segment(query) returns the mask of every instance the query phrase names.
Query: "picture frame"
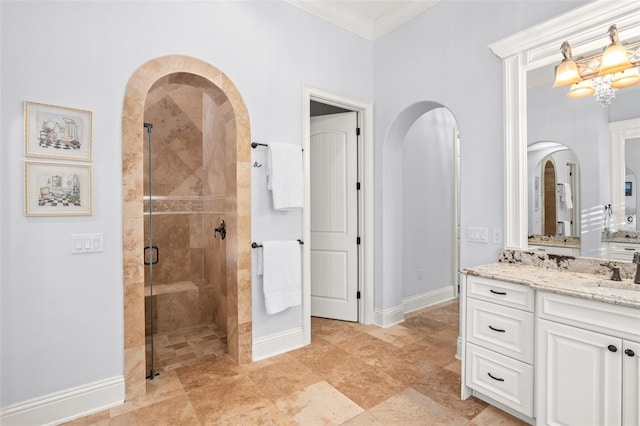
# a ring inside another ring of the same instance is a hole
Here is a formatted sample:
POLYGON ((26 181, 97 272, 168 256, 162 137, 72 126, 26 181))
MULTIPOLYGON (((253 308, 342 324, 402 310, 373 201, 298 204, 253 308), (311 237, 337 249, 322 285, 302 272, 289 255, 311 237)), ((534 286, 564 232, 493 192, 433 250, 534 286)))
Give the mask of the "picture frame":
POLYGON ((85 110, 25 101, 25 131, 24 150, 25 156, 66 159, 85 161, 92 161, 92 144, 93 140, 92 129, 92 112, 85 110))
POLYGON ((37 162, 25 161, 25 216, 66 216, 93 215, 92 165, 56 162, 37 162))

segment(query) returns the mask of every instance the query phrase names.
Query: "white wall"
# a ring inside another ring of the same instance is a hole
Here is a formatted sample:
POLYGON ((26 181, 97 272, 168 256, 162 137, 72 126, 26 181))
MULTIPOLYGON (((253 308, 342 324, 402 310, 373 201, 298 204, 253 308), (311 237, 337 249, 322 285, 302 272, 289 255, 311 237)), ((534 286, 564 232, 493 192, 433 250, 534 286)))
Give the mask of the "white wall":
MULTIPOLYGON (((204 60, 224 71, 237 86, 248 107, 253 139, 263 142, 276 141, 301 143, 302 87, 307 84, 366 102, 372 102, 372 43, 283 2, 24 2, 2 1, 1 6, 1 132, 2 252, 1 325, 2 329, 0 406, 4 407, 33 398, 123 374, 123 341, 121 145, 121 126, 123 99, 127 82, 137 68, 153 58, 171 54, 189 55, 204 60), (92 110, 94 115, 94 215, 86 217, 24 217, 23 212, 23 102, 27 100, 92 110), (104 253, 83 255, 70 255, 70 234, 104 232, 104 253)), ((253 169, 253 240, 299 238, 301 234, 301 213, 272 213, 267 196, 262 169, 253 169)), ((261 288, 253 288, 254 338, 303 325, 300 310, 292 309, 280 315, 268 317, 264 310, 261 288)), ((264 151, 254 149, 253 157, 262 163, 264 151)))
POLYGON ((449 109, 455 117, 461 136, 461 221, 462 228, 461 268, 495 261, 502 244, 479 244, 466 241, 466 228, 472 226, 503 229, 503 158, 502 61, 487 48, 490 43, 578 6, 582 2, 456 1, 445 0, 396 30, 377 40, 374 45, 375 129, 376 210, 375 223, 375 252, 376 308, 381 297, 384 309, 388 309, 402 298, 402 286, 399 282, 380 284, 384 276, 382 250, 401 251, 402 247, 386 247, 387 242, 383 240, 383 207, 387 201, 382 193, 384 174, 383 164, 387 159, 384 154, 385 145, 402 143, 387 137, 390 127, 399 114, 411 105, 426 101, 438 103, 449 109))
POLYGON ((454 284, 453 261, 454 239, 454 139, 455 119, 447 109, 439 108, 430 111, 418 119, 410 129, 404 142, 403 163, 403 246, 403 298, 419 295, 454 284), (423 270, 423 276, 419 277, 418 270, 423 270))

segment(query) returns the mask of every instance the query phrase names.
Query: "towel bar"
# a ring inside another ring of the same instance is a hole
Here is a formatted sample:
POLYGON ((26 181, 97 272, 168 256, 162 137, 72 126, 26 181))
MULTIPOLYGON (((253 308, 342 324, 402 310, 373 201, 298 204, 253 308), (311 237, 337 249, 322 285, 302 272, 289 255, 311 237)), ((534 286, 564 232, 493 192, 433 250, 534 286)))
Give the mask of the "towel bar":
MULTIPOLYGON (((262 244, 259 244, 255 242, 252 242, 251 246, 252 248, 256 248, 263 247, 262 244)), ((301 244, 299 245, 303 245, 305 243, 301 240, 300 239, 296 240, 301 244)))
MULTIPOLYGON (((253 148, 257 148, 258 146, 262 146, 267 147, 270 145, 256 142, 251 142, 251 147, 253 148)), ((301 150, 304 152, 304 149, 301 150)))

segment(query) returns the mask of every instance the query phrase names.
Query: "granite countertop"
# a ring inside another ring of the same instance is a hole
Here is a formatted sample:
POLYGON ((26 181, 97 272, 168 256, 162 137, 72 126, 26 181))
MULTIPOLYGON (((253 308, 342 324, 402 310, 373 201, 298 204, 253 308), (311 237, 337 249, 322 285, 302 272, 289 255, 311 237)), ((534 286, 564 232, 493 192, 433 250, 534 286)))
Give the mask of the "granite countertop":
POLYGON ((465 269, 463 273, 471 275, 526 285, 537 290, 556 293, 608 303, 640 309, 640 285, 634 283, 633 279, 625 278, 621 281, 612 281, 607 277, 602 275, 548 268, 520 263, 509 263, 498 262, 465 269))
POLYGON ((567 236, 547 235, 528 235, 528 242, 530 245, 553 246, 561 247, 580 248, 581 246, 580 238, 567 236))
POLYGON ((640 244, 640 233, 636 231, 618 231, 616 232, 603 232, 602 237, 602 242, 616 242, 621 243, 640 244))

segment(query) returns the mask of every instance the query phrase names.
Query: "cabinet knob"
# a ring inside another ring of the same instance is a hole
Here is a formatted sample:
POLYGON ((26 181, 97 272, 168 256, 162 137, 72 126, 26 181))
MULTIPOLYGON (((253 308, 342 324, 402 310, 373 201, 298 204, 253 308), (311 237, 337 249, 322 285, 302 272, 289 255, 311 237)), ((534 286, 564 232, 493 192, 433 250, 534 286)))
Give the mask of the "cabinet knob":
POLYGON ((609 345, 608 348, 609 351, 613 352, 617 352, 617 347, 614 345, 609 345))
POLYGON ((631 357, 635 356, 635 352, 634 351, 630 349, 626 349, 624 353, 629 356, 631 357))

